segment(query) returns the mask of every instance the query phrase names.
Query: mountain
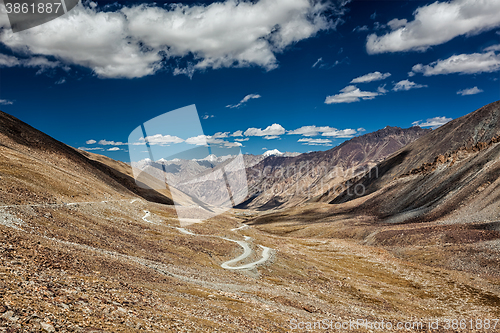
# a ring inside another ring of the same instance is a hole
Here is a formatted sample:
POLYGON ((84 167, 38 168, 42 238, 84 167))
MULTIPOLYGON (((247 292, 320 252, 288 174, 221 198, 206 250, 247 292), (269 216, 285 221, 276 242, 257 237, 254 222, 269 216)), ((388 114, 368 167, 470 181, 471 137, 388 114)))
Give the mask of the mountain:
MULTIPOLYGON (((374 223, 355 208, 365 197, 335 205, 318 202, 301 204, 290 209, 268 212, 235 209, 185 227, 179 227, 178 211, 167 198, 178 189, 152 191, 158 179, 146 173, 141 174, 139 186, 133 181, 131 166, 103 156, 79 151, 53 139, 10 116, 0 113, 0 331, 15 332, 141 332, 288 332, 308 323, 330 325, 326 331, 335 331, 335 323, 359 322, 361 318, 397 322, 438 320, 442 323, 459 314, 464 318, 498 318, 500 262, 498 252, 498 224, 477 223, 471 228, 444 229, 447 226, 426 224, 423 231, 414 226, 374 223), (428 248, 420 245, 425 242, 433 242, 428 248), (362 245, 359 240, 375 246, 362 245)), ((359 138, 345 145, 345 152, 334 151, 361 166, 363 160, 382 158, 385 145, 391 146, 392 138, 404 145, 400 134, 380 135, 379 144, 369 143, 359 138), (360 147, 373 147, 367 158, 354 158, 360 147)), ((476 153, 489 152, 497 143, 492 142, 466 148, 476 153)), ((268 157, 262 164, 295 161, 290 157, 268 157)), ((225 167, 228 181, 235 169, 227 159, 215 168, 225 167)), ((420 177, 419 166, 403 178, 420 177)), ((423 172, 435 172, 443 166, 430 165, 423 172)), ((320 163, 321 154, 307 154, 295 158, 316 157, 320 163)), ((186 198, 186 210, 198 204, 186 198)), ((359 331, 371 331, 361 326, 359 331)))
POLYGON ((291 207, 307 201, 317 201, 325 191, 358 174, 363 173, 380 161, 391 154, 422 136, 430 132, 431 130, 414 127, 406 129, 389 127, 351 139, 338 146, 326 151, 307 153, 294 157, 270 156, 251 168, 247 169, 247 175, 250 187, 249 199, 238 207, 266 209, 280 207, 291 207))
POLYGON ((456 222, 497 221, 500 217, 500 100, 444 125, 398 151, 376 166, 376 171, 366 175, 357 180, 353 180, 350 193, 354 187, 363 188, 363 196, 350 195, 347 189, 330 201, 334 204, 345 203, 362 197, 367 199, 356 208, 375 218, 397 222, 413 222, 433 220, 445 218, 456 222))
POLYGON ((108 158, 106 163, 95 158, 88 158, 96 155, 83 152, 66 145, 37 130, 14 117, 0 111, 0 157, 2 161, 0 165, 0 193, 1 191, 0 203, 5 205, 14 204, 58 203, 67 202, 118 199, 138 196, 150 201, 167 204, 173 204, 167 193, 162 194, 154 190, 144 189, 138 186, 132 176, 130 167, 123 163, 113 161, 113 166, 108 158))

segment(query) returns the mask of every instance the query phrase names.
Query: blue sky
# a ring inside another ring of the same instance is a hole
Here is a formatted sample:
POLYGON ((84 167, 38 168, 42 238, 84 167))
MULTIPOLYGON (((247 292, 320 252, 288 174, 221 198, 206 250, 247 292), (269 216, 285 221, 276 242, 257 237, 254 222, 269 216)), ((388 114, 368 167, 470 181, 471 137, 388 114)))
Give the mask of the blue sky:
POLYGON ((500 3, 496 0, 453 0, 448 2, 406 1, 365 1, 262 0, 250 2, 180 2, 175 6, 162 2, 147 6, 140 2, 84 2, 63 17, 37 27, 14 34, 10 31, 6 14, 0 14, 0 108, 72 147, 82 147, 124 161, 129 159, 127 142, 131 132, 143 123, 164 113, 194 104, 198 112, 205 137, 185 137, 181 134, 148 132, 158 145, 197 145, 207 141, 222 147, 233 148, 239 145, 244 153, 261 154, 267 149, 295 152, 330 149, 348 138, 388 126, 410 127, 414 124, 435 126, 464 115, 500 98, 500 3))

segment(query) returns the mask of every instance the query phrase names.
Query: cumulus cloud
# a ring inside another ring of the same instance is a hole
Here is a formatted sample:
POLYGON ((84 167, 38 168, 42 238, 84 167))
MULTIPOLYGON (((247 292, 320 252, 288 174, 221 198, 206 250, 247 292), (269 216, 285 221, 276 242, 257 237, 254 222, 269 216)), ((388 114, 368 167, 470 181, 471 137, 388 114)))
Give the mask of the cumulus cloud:
POLYGON ((120 151, 121 149, 117 147, 114 147, 107 149, 107 151, 120 151))
POLYGON ((420 88, 427 87, 427 85, 418 84, 409 80, 405 79, 396 83, 393 88, 393 91, 407 91, 411 89, 415 89, 420 88))
POLYGON ((425 123, 420 120, 412 123, 413 126, 426 127, 430 127, 433 129, 435 129, 447 123, 452 120, 454 120, 452 118, 442 117, 436 117, 432 118, 428 118, 425 123))
POLYGON ((244 133, 245 136, 261 136, 259 137, 268 136, 277 136, 281 135, 285 133, 285 129, 280 125, 275 123, 263 130, 259 128, 248 128, 244 133))
POLYGON ((457 91, 457 94, 464 96, 469 95, 474 95, 483 92, 483 90, 478 88, 477 86, 472 87, 474 88, 470 88, 457 91))
POLYGON ((230 108, 238 108, 247 102, 251 99, 258 99, 262 97, 258 94, 248 94, 250 95, 246 95, 238 104, 234 105, 228 105, 225 107, 230 108))
POLYGON ((12 105, 13 103, 12 101, 4 99, 0 99, 0 105, 12 105))
POLYGON ((325 104, 347 103, 358 102, 362 99, 365 100, 369 100, 373 99, 377 96, 381 95, 381 93, 377 92, 362 91, 354 85, 350 85, 340 90, 340 93, 332 96, 327 96, 325 100, 325 104))
POLYGON ((412 51, 425 51, 431 46, 444 43, 458 36, 464 35, 468 36, 477 34, 500 26, 500 2, 496 0, 454 0, 445 2, 436 2, 418 8, 414 13, 414 19, 410 23, 403 20, 390 20, 392 31, 379 37, 375 34, 368 35, 366 47, 368 53, 372 54, 389 52, 412 51))
MULTIPOLYGON (((278 66, 276 55, 283 52, 290 45, 313 36, 320 31, 335 28, 337 20, 326 17, 333 7, 320 1, 300 0, 261 0, 256 2, 244 1, 229 1, 195 5, 173 4, 162 7, 150 4, 135 5, 131 7, 120 6, 115 10, 101 10, 96 6, 78 5, 66 15, 39 26, 15 34, 9 29, 4 29, 0 35, 0 41, 16 52, 32 55, 53 56, 64 63, 88 67, 101 78, 136 78, 154 74, 163 68, 165 60, 189 57, 191 63, 185 68, 179 67, 174 74, 192 75, 193 71, 213 68, 258 66, 270 71, 278 66)), ((339 16, 343 10, 338 10, 339 16)))
POLYGON ((248 141, 250 139, 248 138, 237 138, 233 140, 240 142, 248 141))
POLYGON ((295 135, 312 136, 316 136, 320 134, 320 133, 333 131, 338 129, 327 126, 322 126, 318 127, 314 125, 310 126, 303 126, 295 130, 288 131, 287 134, 290 135, 295 135))
POLYGON ((353 129, 345 129, 343 130, 335 130, 323 133, 322 136, 325 136, 339 138, 351 138, 358 133, 357 132, 357 131, 353 129))
POLYGON ((303 139, 299 139, 298 142, 302 142, 302 144, 307 145, 318 145, 331 146, 332 141, 328 139, 319 139, 305 138, 301 138, 303 139))
POLYGON ((96 140, 90 139, 91 140, 87 140, 86 143, 87 144, 96 144, 97 143, 96 140))
POLYGON ((486 72, 495 72, 500 70, 500 54, 496 54, 492 51, 484 53, 478 53, 454 55, 446 59, 433 62, 428 65, 418 64, 412 67, 412 73, 423 73, 424 76, 443 75, 455 73, 464 74, 474 74, 486 72))
POLYGON ((281 137, 277 135, 276 135, 272 135, 268 136, 265 136, 264 139, 268 140, 277 139, 281 137))
POLYGON ((387 78, 391 76, 391 73, 383 73, 376 71, 377 72, 369 73, 367 74, 353 79, 350 83, 367 83, 369 82, 382 80, 387 78))

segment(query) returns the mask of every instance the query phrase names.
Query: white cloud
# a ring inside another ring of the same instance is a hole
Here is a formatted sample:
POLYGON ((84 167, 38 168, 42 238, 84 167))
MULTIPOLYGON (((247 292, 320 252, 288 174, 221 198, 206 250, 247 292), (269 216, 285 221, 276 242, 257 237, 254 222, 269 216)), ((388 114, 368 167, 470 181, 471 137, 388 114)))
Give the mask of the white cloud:
POLYGON ((339 138, 351 138, 358 133, 353 129, 345 129, 343 130, 335 130, 323 133, 322 136, 325 136, 339 138))
POLYGON ((100 150, 104 150, 103 148, 99 147, 92 148, 82 147, 77 148, 80 150, 87 151, 100 150))
POLYGON ((368 31, 369 29, 367 25, 363 25, 365 26, 358 26, 353 29, 353 32, 361 32, 368 31))
POLYGON ((468 36, 477 34, 500 26, 500 1, 496 0, 454 0, 446 2, 436 2, 418 8, 414 13, 414 20, 402 26, 403 22, 390 20, 394 30, 380 37, 375 34, 368 36, 366 46, 368 53, 373 54, 377 53, 407 51, 425 51, 431 46, 444 43, 458 36, 464 35, 468 36))
POLYGON ((384 94, 388 92, 387 88, 386 90, 385 88, 386 84, 382 85, 377 88, 377 90, 380 94, 384 94))
POLYGON ((387 23, 388 26, 393 30, 398 29, 398 28, 406 26, 407 22, 407 20, 405 19, 397 19, 395 18, 387 23))
MULTIPOLYGON (((148 136, 145 138, 140 138, 139 141, 145 143, 146 141, 151 145, 162 145, 175 144, 184 142, 184 140, 176 136, 168 135, 157 134, 152 136, 148 136)), ((114 145, 119 145, 123 143, 117 143, 114 145)))
POLYGON ((276 135, 273 135, 269 136, 265 136, 264 139, 268 140, 277 139, 281 137, 277 135, 276 135))
POLYGON ((407 91, 411 89, 415 89, 420 88, 427 87, 427 85, 421 85, 406 79, 396 83, 393 88, 393 91, 407 91))
POLYGON ((299 139, 298 142, 302 142, 305 145, 318 145, 331 146, 332 141, 328 139, 319 139, 305 138, 301 138, 303 139, 299 139))
POLYGON ((127 143, 120 142, 110 141, 103 139, 98 142, 99 145, 112 145, 116 146, 121 145, 127 145, 127 143))
POLYGON ((224 146, 228 148, 239 147, 243 146, 242 145, 241 143, 237 142, 226 142, 228 141, 224 142, 224 146))
POLYGON ((214 118, 216 116, 212 115, 209 115, 207 114, 202 117, 205 121, 206 120, 210 118, 214 118))
POLYGON ((234 105, 228 105, 225 107, 230 108, 237 108, 244 104, 251 99, 257 99, 262 97, 258 94, 248 94, 250 95, 246 95, 238 104, 234 105))
POLYGON ((218 132, 214 134, 213 137, 214 138, 227 138, 229 136, 229 132, 218 132))
POLYGON ((275 123, 263 130, 259 128, 251 128, 247 129, 244 133, 245 136, 276 136, 281 135, 285 133, 285 129, 280 125, 275 123))
POLYGON ((496 44, 498 45, 493 45, 484 49, 485 52, 494 51, 500 51, 500 44, 496 44))
POLYGON ((452 118, 442 117, 436 117, 432 118, 428 118, 423 124, 421 120, 420 121, 416 121, 412 123, 413 126, 426 127, 431 127, 435 129, 443 125, 452 120, 454 120, 452 118))
POLYGON ((233 140, 240 142, 248 141, 250 139, 248 138, 237 138, 233 140))
POLYGON ((464 96, 469 95, 474 95, 482 92, 484 91, 480 89, 476 86, 472 87, 474 88, 470 88, 457 91, 457 94, 464 96))
POLYGON ((243 136, 243 131, 239 130, 237 131, 236 131, 232 134, 230 135, 233 137, 239 137, 243 136))
POLYGON ((186 143, 194 145, 207 145, 207 142, 210 137, 205 135, 199 135, 195 137, 191 137, 185 140, 186 143))
POLYGON ((380 30, 388 27, 387 26, 386 24, 382 24, 379 22, 374 22, 374 29, 376 30, 380 30))
POLYGON ((303 126, 295 130, 288 131, 287 134, 290 135, 295 135, 312 136, 316 136, 320 134, 320 133, 333 131, 338 129, 336 129, 328 126, 324 126, 318 127, 314 125, 310 126, 303 126))
POLYGON ((0 41, 15 51, 55 57, 66 64, 80 65, 91 69, 101 78, 136 78, 153 74, 163 67, 163 59, 178 59, 188 56, 192 57, 193 63, 186 68, 178 68, 176 74, 192 75, 192 71, 213 68, 258 66, 270 71, 278 66, 276 55, 283 52, 288 46, 316 35, 319 31, 334 28, 337 22, 327 17, 333 6, 319 1, 301 0, 261 0, 256 2, 244 1, 215 2, 208 5, 192 5, 174 4, 164 7, 147 4, 125 7, 116 10, 101 11, 95 6, 87 7, 80 4, 67 14, 42 25, 15 34, 9 29, 4 29, 0 36, 0 41))
POLYGON ((369 82, 382 80, 387 78, 391 76, 391 73, 383 73, 376 71, 377 72, 369 73, 367 74, 353 79, 350 83, 367 83, 369 82))
POLYGON ((59 79, 59 80, 54 83, 56 84, 62 84, 66 82, 66 79, 64 78, 63 78, 59 79))
POLYGON ((357 129, 357 132, 364 132, 367 130, 361 127, 357 129))
POLYGON ((323 62, 323 60, 321 56, 312 66, 312 68, 316 67, 316 66, 322 62, 323 62))
POLYGON ((216 145, 223 145, 228 148, 234 147, 238 147, 242 146, 242 144, 238 142, 231 142, 223 140, 222 139, 213 137, 213 136, 200 135, 198 136, 189 138, 185 140, 186 143, 194 145, 205 145, 209 144, 216 145))
POLYGON ((412 67, 412 71, 415 73, 421 73, 425 76, 448 74, 456 73, 463 74, 473 74, 487 72, 495 72, 500 70, 500 54, 496 54, 492 51, 485 53, 478 53, 454 55, 444 60, 439 60, 427 65, 418 64, 412 67))
POLYGON ((96 144, 97 142, 95 140, 91 139, 92 140, 88 140, 87 139, 86 144, 96 144))
POLYGON ((4 99, 0 99, 0 105, 12 105, 13 103, 12 101, 4 99))
POLYGON ((107 149, 107 151, 120 151, 121 149, 117 147, 115 147, 107 149))
POLYGON ((61 62, 55 61, 51 61, 43 57, 39 57, 39 56, 26 59, 21 59, 16 57, 3 54, 0 54, 0 67, 17 67, 38 68, 38 72, 35 74, 39 74, 50 69, 55 69, 53 68, 61 67, 66 70, 68 69, 61 62))
POLYGON ((335 95, 326 97, 325 102, 327 104, 344 103, 348 103, 357 102, 361 99, 365 100, 369 100, 373 99, 377 96, 381 95, 381 93, 372 92, 366 91, 362 91, 354 85, 350 85, 340 90, 340 94, 335 95))

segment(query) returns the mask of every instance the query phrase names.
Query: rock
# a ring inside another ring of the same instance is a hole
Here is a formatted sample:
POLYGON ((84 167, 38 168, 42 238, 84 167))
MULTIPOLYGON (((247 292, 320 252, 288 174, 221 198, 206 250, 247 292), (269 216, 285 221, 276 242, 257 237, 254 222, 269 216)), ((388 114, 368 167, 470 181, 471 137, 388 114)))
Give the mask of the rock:
POLYGON ((47 332, 55 332, 55 328, 50 324, 48 323, 42 322, 40 323, 42 330, 43 330, 47 332))
POLYGON ((14 312, 11 310, 10 310, 6 312, 0 317, 12 322, 16 322, 18 319, 19 318, 14 316, 14 312))

